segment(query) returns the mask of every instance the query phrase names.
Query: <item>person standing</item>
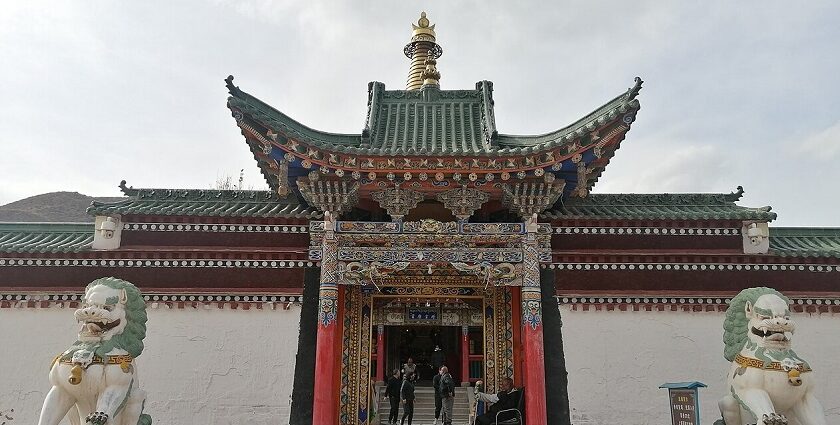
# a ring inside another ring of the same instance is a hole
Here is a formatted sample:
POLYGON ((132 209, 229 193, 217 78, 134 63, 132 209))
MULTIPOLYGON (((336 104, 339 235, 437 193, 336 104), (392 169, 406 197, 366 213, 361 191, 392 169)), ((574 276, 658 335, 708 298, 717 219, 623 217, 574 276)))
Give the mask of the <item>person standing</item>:
POLYGON ((455 383, 446 366, 441 366, 439 374, 440 375, 439 384, 439 392, 441 393, 442 405, 442 418, 444 425, 452 425, 455 389, 455 383))
POLYGON ((430 357, 431 362, 434 370, 438 370, 444 365, 445 359, 445 354, 442 350, 439 345, 436 345, 433 352, 430 357))
POLYGON ((389 377, 387 384, 386 391, 390 404, 390 409, 388 423, 389 425, 396 424, 399 416, 399 407, 401 396, 401 388, 400 369, 394 369, 392 376, 389 377))
POLYGON ((440 414, 442 407, 442 396, 439 390, 440 386, 441 373, 441 369, 438 367, 438 373, 433 377, 432 382, 434 393, 435 409, 434 414, 435 420, 434 425, 439 425, 439 420, 440 414))
POLYGON ((400 393, 401 395, 403 406, 403 410, 404 412, 400 424, 405 425, 406 419, 408 417, 408 425, 411 425, 413 417, 415 396, 415 387, 413 381, 414 378, 413 373, 409 373, 404 376, 404 380, 402 381, 400 393))
POLYGON ((403 366, 402 371, 404 379, 408 374, 410 374, 415 375, 417 366, 414 362, 412 357, 408 357, 407 361, 403 366))

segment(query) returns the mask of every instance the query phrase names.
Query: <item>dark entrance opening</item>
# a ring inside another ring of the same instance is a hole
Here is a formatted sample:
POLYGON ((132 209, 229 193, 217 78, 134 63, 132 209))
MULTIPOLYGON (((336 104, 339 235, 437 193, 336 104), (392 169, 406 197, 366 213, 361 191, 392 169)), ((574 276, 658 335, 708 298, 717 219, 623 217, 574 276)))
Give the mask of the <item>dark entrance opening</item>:
POLYGON ((461 365, 461 326, 442 326, 413 325, 409 326, 386 326, 386 371, 400 370, 410 356, 417 365, 418 385, 425 386, 431 385, 431 380, 437 372, 434 366, 434 357, 435 347, 439 347, 443 355, 444 363, 448 368, 453 378, 458 382, 469 378, 462 376, 461 365))

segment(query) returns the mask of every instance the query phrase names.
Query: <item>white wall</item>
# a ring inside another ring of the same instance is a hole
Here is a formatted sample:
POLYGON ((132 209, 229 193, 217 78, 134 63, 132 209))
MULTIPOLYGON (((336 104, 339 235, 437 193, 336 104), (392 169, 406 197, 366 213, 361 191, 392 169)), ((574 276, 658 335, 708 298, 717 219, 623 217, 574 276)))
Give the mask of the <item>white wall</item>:
MULTIPOLYGON (((700 389, 701 423, 710 425, 720 417, 716 401, 725 394, 725 376, 730 365, 723 357, 722 327, 724 314, 713 312, 632 312, 610 311, 572 311, 566 305, 561 309, 566 360, 569 374, 569 387, 572 423, 578 425, 663 425, 670 424, 667 390, 657 389, 664 382, 701 381, 710 387, 700 389)), ((828 423, 840 423, 840 315, 824 315, 793 314, 798 328, 793 340, 795 350, 810 363, 819 382, 817 395, 829 416, 828 423)))
MULTIPOLYGON (((142 387, 148 392, 147 409, 156 423, 178 425, 205 424, 288 424, 289 402, 293 379, 300 309, 295 305, 289 310, 149 309, 149 331, 145 351, 138 361, 142 387)), ((663 382, 700 380, 710 386, 701 390, 702 423, 710 425, 719 417, 716 400, 725 393, 724 384, 728 363, 722 358, 722 313, 577 311, 562 307, 563 328, 573 421, 577 425, 669 425, 666 391, 657 389, 663 382)), ((70 308, 40 309, 14 308, 0 310, 0 412, 15 410, 7 424, 35 424, 48 387, 47 370, 52 358, 72 343, 77 329, 70 308)), ((811 363, 819 380, 818 395, 829 415, 829 423, 840 423, 840 370, 837 359, 840 352, 840 316, 795 314, 798 330, 794 337, 796 350, 811 363)))
MULTIPOLYGON (((212 309, 149 309, 148 333, 145 350, 137 362, 142 386, 148 393, 146 410, 157 424, 183 425, 202 424, 259 424, 274 425, 288 423, 289 405, 297 347, 300 307, 294 306, 289 310, 219 310, 214 305, 212 309)), ((0 309, 0 412, 15 410, 7 424, 36 424, 43 400, 50 387, 47 376, 49 364, 55 355, 63 351, 74 341, 77 329, 72 309, 55 307, 45 309, 23 308, 0 309)))

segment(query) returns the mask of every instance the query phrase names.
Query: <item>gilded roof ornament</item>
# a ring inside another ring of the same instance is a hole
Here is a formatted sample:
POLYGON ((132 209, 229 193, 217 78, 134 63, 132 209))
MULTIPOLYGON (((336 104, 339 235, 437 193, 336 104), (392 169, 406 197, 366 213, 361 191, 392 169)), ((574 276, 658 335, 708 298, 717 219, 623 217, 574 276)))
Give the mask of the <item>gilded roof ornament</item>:
POLYGON ((442 49, 436 42, 435 25, 431 25, 426 13, 422 11, 421 16, 416 25, 412 24, 413 30, 411 40, 404 48, 404 53, 411 61, 409 73, 406 86, 406 90, 416 90, 428 85, 433 86, 437 86, 440 78, 440 74, 435 67, 436 63, 436 59, 442 55, 442 49))

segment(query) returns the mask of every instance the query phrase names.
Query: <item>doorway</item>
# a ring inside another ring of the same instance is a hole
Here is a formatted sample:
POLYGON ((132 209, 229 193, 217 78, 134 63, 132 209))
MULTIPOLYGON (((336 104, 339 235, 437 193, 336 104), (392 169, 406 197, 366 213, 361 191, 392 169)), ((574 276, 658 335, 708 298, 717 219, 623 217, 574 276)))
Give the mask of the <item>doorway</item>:
POLYGON ((436 361, 435 348, 439 348, 442 354, 443 364, 447 366, 451 374, 456 381, 461 381, 460 361, 462 353, 459 336, 462 328, 455 326, 402 325, 404 326, 386 326, 386 360, 387 370, 400 369, 410 356, 417 365, 418 385, 425 386, 431 385, 431 381, 437 371, 434 365, 436 361))

